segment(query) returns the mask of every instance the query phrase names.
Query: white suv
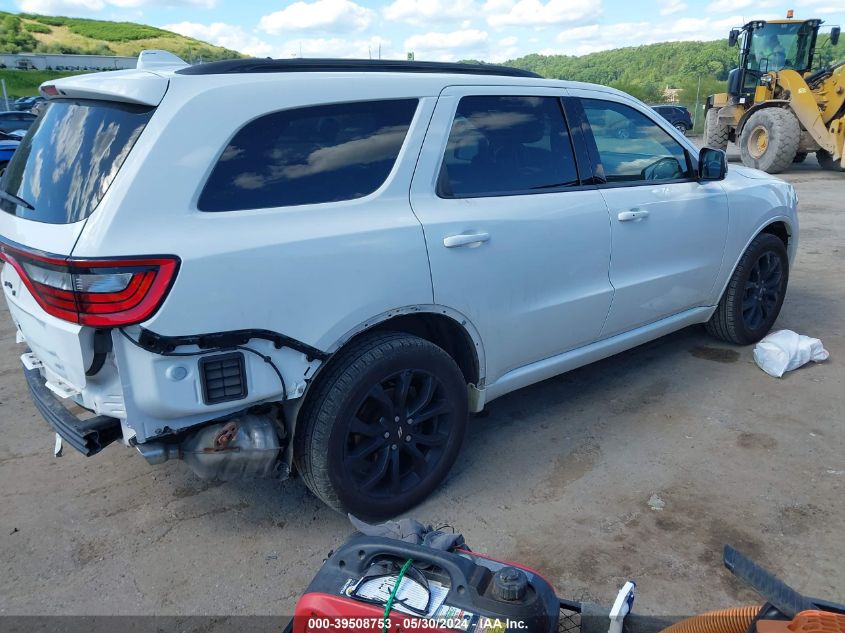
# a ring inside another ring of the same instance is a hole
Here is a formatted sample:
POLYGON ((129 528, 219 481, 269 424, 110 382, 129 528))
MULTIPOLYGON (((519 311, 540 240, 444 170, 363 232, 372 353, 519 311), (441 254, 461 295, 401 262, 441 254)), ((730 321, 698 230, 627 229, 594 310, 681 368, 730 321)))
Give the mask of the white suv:
POLYGON ((240 60, 188 66, 173 60, 142 62, 138 69, 65 78, 41 86, 49 101, 12 160, 0 187, 3 290, 26 351, 22 358, 34 402, 64 441, 90 456, 115 439, 135 448, 153 464, 181 457, 203 477, 284 476, 297 470, 314 493, 333 507, 371 518, 395 515, 418 503, 439 485, 456 458, 470 413, 501 395, 696 323, 736 345, 752 343, 768 332, 780 311, 797 242, 796 196, 791 186, 761 172, 732 166, 728 175, 723 152, 697 148, 654 111, 619 90, 544 78, 498 66, 328 60, 240 60))

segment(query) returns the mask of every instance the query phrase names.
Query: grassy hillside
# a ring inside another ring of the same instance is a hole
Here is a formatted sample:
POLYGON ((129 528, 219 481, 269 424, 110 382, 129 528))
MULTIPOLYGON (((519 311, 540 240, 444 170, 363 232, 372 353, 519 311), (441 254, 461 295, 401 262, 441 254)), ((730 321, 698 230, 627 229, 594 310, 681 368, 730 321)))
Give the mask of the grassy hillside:
MULTIPOLYGON (((669 42, 603 51, 582 56, 544 55, 534 54, 505 62, 509 65, 533 71, 546 77, 590 82, 614 86, 647 101, 661 101, 665 87, 682 88, 688 96, 691 90, 694 96, 700 78, 702 95, 724 89, 728 72, 738 64, 738 47, 729 47, 726 39, 706 42, 669 42)), ((838 59, 845 59, 845 38, 835 47, 831 47, 827 35, 821 35, 817 45, 816 66, 838 59)))
POLYGON ((0 52, 14 53, 25 52, 135 56, 145 49, 163 49, 174 53, 187 61, 209 61, 242 57, 240 53, 154 27, 127 22, 115 22, 87 19, 0 12, 0 52))

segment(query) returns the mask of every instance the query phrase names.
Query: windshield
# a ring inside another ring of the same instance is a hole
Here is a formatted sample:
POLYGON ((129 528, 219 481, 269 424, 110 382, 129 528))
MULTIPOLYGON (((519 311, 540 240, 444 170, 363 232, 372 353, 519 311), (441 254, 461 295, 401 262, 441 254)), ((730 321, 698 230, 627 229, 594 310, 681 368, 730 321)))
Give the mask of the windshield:
POLYGON ((0 182, 0 189, 28 204, 18 204, 6 197, 0 200, 2 210, 20 217, 52 224, 66 224, 83 220, 91 214, 107 190, 153 113, 153 108, 111 102, 58 100, 49 102, 41 116, 35 121, 22 141, 0 182))
POLYGON ((748 59, 748 68, 752 70, 758 70, 762 72, 778 71, 784 68, 805 71, 809 69, 809 60, 813 29, 808 23, 768 23, 763 27, 755 30, 751 33, 752 39, 748 59))

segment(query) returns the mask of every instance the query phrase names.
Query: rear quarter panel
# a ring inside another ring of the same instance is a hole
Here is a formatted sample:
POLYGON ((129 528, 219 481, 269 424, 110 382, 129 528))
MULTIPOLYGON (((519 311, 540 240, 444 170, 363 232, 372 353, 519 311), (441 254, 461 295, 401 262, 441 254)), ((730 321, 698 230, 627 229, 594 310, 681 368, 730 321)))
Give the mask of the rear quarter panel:
POLYGON ((410 209, 408 192, 415 163, 435 99, 423 97, 393 171, 381 189, 361 199, 323 204, 215 213, 197 211, 196 202, 208 174, 228 141, 246 122, 273 111, 312 104, 421 96, 419 92, 408 94, 408 87, 384 82, 351 90, 348 76, 336 79, 329 75, 320 82, 294 76, 281 80, 263 75, 228 78, 218 88, 206 77, 181 77, 175 81, 97 211, 90 217, 73 255, 176 254, 183 260, 177 279, 163 306, 144 326, 163 335, 184 335, 248 328, 267 328, 326 350, 365 320, 396 307, 432 303, 432 290, 423 230, 410 209))

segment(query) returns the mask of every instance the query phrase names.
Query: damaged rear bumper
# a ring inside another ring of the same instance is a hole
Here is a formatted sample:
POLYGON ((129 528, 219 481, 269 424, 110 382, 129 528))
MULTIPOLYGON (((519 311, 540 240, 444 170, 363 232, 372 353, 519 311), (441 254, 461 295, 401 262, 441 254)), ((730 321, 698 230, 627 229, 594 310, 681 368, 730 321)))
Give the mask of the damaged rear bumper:
POLYGON ((38 369, 23 369, 33 402, 45 419, 64 440, 85 456, 90 456, 99 452, 108 445, 122 437, 121 422, 116 418, 105 416, 97 416, 82 420, 75 416, 65 408, 59 399, 47 386, 38 369))

